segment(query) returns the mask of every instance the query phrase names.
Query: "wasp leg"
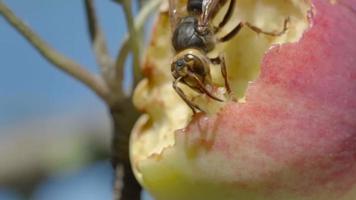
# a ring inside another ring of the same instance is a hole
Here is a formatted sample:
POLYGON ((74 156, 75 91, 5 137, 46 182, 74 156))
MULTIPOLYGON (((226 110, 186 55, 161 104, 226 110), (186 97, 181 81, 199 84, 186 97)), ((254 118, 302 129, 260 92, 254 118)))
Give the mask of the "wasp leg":
POLYGON ((226 90, 228 94, 231 94, 231 89, 228 79, 227 74, 227 70, 226 65, 225 58, 223 54, 219 55, 219 57, 213 58, 210 59, 210 61, 214 64, 219 64, 221 68, 221 72, 224 79, 224 82, 226 90))
POLYGON ((213 27, 215 29, 213 29, 215 34, 216 34, 229 22, 231 18, 236 4, 236 0, 230 0, 229 2, 229 6, 222 20, 218 25, 213 27))
POLYGON ((283 35, 287 30, 288 29, 288 25, 290 21, 290 17, 287 17, 284 21, 284 26, 282 30, 278 32, 270 32, 264 31, 261 29, 253 25, 248 22, 245 22, 244 25, 245 25, 251 29, 252 30, 259 34, 260 33, 271 36, 275 36, 275 37, 283 35))
POLYGON ((199 88, 202 92, 206 94, 211 98, 217 101, 223 102, 223 100, 222 100, 217 97, 216 97, 207 90, 204 85, 198 77, 193 73, 189 72, 189 76, 190 76, 195 79, 198 84, 199 88))
POLYGON ((290 18, 288 17, 287 17, 284 22, 284 25, 283 30, 282 30, 278 32, 270 32, 264 31, 261 29, 253 25, 248 22, 240 22, 231 32, 224 36, 218 39, 218 41, 222 42, 226 42, 233 38, 241 29, 244 25, 248 27, 252 30, 259 34, 260 33, 271 36, 280 36, 284 34, 287 31, 289 22, 290 22, 290 18))
POLYGON ((222 42, 226 42, 233 38, 241 29, 243 27, 243 23, 240 22, 233 30, 224 36, 220 38, 218 38, 218 41, 222 42))
POLYGON ((174 89, 177 93, 182 99, 191 109, 194 115, 195 113, 196 115, 196 110, 198 110, 202 112, 203 112, 203 110, 199 108, 199 106, 194 103, 190 100, 189 100, 182 90, 178 87, 178 83, 179 83, 182 77, 180 77, 173 82, 173 87, 174 89))
POLYGON ((227 75, 227 71, 226 66, 225 57, 222 55, 218 56, 220 57, 221 64, 220 62, 221 72, 224 79, 225 88, 226 88, 228 94, 231 94, 231 90, 228 79, 227 75))
POLYGON ((218 31, 224 26, 228 23, 232 16, 233 12, 233 10, 236 4, 236 0, 230 0, 228 9, 223 19, 219 24, 216 30, 217 31, 218 31))

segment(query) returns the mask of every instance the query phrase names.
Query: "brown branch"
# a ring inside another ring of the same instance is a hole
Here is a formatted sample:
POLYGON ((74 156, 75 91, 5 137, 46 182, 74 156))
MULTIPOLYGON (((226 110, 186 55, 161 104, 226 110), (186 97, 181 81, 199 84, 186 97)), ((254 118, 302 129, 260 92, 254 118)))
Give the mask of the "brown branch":
POLYGON ((114 178, 114 187, 113 198, 114 200, 118 200, 122 199, 123 194, 122 196, 121 191, 123 190, 124 182, 123 184, 124 171, 122 166, 120 165, 118 166, 116 166, 116 168, 114 172, 115 173, 114 178))
POLYGON ((110 102, 109 90, 104 81, 100 78, 95 76, 78 64, 58 52, 52 48, 47 44, 23 22, 19 18, 0 0, 0 14, 5 18, 7 22, 15 28, 26 40, 30 42, 42 56, 61 70, 65 72, 81 82, 93 90, 100 98, 106 102, 110 102))
POLYGON ((137 0, 137 2, 139 9, 141 9, 145 3, 145 0, 137 0))
POLYGON ((131 37, 130 37, 128 42, 130 45, 132 52, 133 56, 133 60, 134 82, 138 82, 138 79, 139 81, 141 77, 140 68, 140 49, 138 35, 137 31, 134 26, 134 22, 132 10, 132 1, 130 0, 122 0, 122 5, 127 23, 128 30, 131 37))
MULTIPOLYGON (((117 80, 122 80, 125 62, 128 55, 132 49, 131 48, 130 43, 130 39, 132 36, 128 34, 128 36, 127 34, 122 42, 115 64, 116 74, 115 76, 117 80)), ((135 19, 134 28, 138 34, 139 33, 143 31, 143 29, 144 25, 148 17, 155 11, 162 1, 163 0, 153 0, 146 2, 144 6, 141 10, 138 15, 135 19)), ((137 79, 133 81, 135 86, 137 84, 139 79, 137 79)), ((138 68, 135 73, 137 73, 141 74, 138 68)))
POLYGON ((135 178, 130 164, 129 153, 129 139, 131 130, 139 114, 133 105, 131 98, 127 97, 118 102, 116 106, 112 106, 110 109, 113 122, 113 130, 114 130, 112 142, 112 161, 114 168, 116 172, 114 194, 115 200, 139 200, 140 198, 141 187, 135 178))
POLYGON ((85 7, 89 33, 96 59, 97 62, 100 67, 106 81, 109 81, 109 76, 110 72, 109 70, 113 65, 113 60, 109 55, 107 48, 106 40, 102 30, 100 27, 96 14, 96 8, 95 10, 94 0, 85 0, 85 7))
MULTIPOLYGON (((141 188, 133 175, 129 159, 129 138, 131 129, 139 115, 139 114, 133 105, 130 97, 123 97, 116 106, 111 107, 111 111, 114 127, 114 131, 112 143, 112 153, 113 151, 112 160, 116 172, 114 192, 114 200, 139 200, 141 188)), ((122 80, 124 72, 124 65, 128 55, 132 49, 132 45, 130 42, 131 38, 138 39, 130 34, 131 35, 126 35, 119 52, 115 65, 115 80, 119 81, 122 80)), ((141 10, 135 21, 134 26, 129 26, 129 29, 134 28, 136 33, 142 32, 144 23, 149 16, 158 6, 162 0, 150 0, 141 10)), ((139 66, 135 66, 137 67, 134 73, 136 73, 136 77, 141 74, 140 71, 139 66)), ((136 85, 140 78, 134 78, 134 84, 136 85)), ((116 1, 120 3, 124 3, 117 0, 116 1)), ((132 16, 127 16, 128 18, 132 18, 132 16)))

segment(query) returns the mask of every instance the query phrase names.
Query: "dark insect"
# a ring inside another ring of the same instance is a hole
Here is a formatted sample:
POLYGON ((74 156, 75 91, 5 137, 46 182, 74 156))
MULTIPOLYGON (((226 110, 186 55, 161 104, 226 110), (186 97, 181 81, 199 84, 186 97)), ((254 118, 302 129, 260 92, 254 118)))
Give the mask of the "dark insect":
POLYGON ((172 40, 172 44, 176 53, 171 65, 171 71, 174 78, 173 87, 178 94, 192 110, 195 113, 203 110, 188 98, 177 84, 182 83, 188 86, 197 92, 202 93, 217 101, 223 101, 212 94, 207 88, 208 85, 213 85, 210 73, 210 64, 216 64, 220 65, 225 86, 227 93, 231 94, 227 73, 224 55, 222 54, 215 58, 209 58, 206 54, 214 49, 217 42, 226 42, 233 38, 240 30, 244 25, 256 32, 272 36, 280 36, 286 32, 289 18, 285 19, 283 31, 277 32, 266 32, 246 22, 241 22, 228 33, 223 36, 218 38, 216 35, 231 19, 233 11, 236 5, 236 0, 188 0, 186 7, 187 14, 181 17, 178 7, 178 0, 169 0, 170 19, 173 32, 172 40), (217 26, 213 26, 211 22, 218 11, 225 3, 229 3, 228 8, 222 20, 217 26))

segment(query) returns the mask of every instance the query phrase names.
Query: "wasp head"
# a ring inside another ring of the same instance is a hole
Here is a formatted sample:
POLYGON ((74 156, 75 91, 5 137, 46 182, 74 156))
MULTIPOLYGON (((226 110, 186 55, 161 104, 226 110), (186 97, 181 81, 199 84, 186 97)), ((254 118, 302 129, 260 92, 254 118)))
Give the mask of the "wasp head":
POLYGON ((199 56, 195 55, 190 52, 186 53, 178 54, 175 58, 171 66, 171 68, 172 74, 174 78, 185 77, 194 74, 198 76, 205 76, 206 72, 207 65, 204 61, 204 59, 199 56))

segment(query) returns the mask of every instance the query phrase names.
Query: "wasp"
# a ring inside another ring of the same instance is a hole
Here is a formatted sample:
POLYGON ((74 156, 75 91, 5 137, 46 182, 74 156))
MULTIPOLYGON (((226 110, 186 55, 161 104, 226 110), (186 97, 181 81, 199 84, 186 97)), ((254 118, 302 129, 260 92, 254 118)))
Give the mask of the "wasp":
POLYGON ((174 79, 173 84, 173 88, 191 109, 194 115, 198 111, 202 111, 202 109, 188 98, 178 84, 182 83, 199 93, 204 94, 217 101, 223 102, 223 100, 213 95, 209 90, 210 86, 214 86, 210 72, 210 68, 211 64, 220 65, 222 77, 224 78, 224 83, 227 93, 231 94, 231 89, 229 84, 225 60, 223 53, 220 53, 218 57, 209 58, 207 54, 213 50, 218 42, 227 42, 235 36, 244 25, 256 32, 272 36, 280 36, 286 32, 289 18, 285 19, 283 30, 276 32, 267 32, 247 22, 240 22, 228 33, 217 38, 217 33, 231 20, 233 11, 236 6, 236 0, 187 0, 185 11, 183 13, 179 7, 179 0, 169 0, 169 12, 171 25, 173 33, 172 38, 172 45, 176 53, 171 64, 171 71, 174 79), (212 20, 219 10, 225 3, 229 3, 228 7, 224 16, 219 24, 213 26, 212 20))

